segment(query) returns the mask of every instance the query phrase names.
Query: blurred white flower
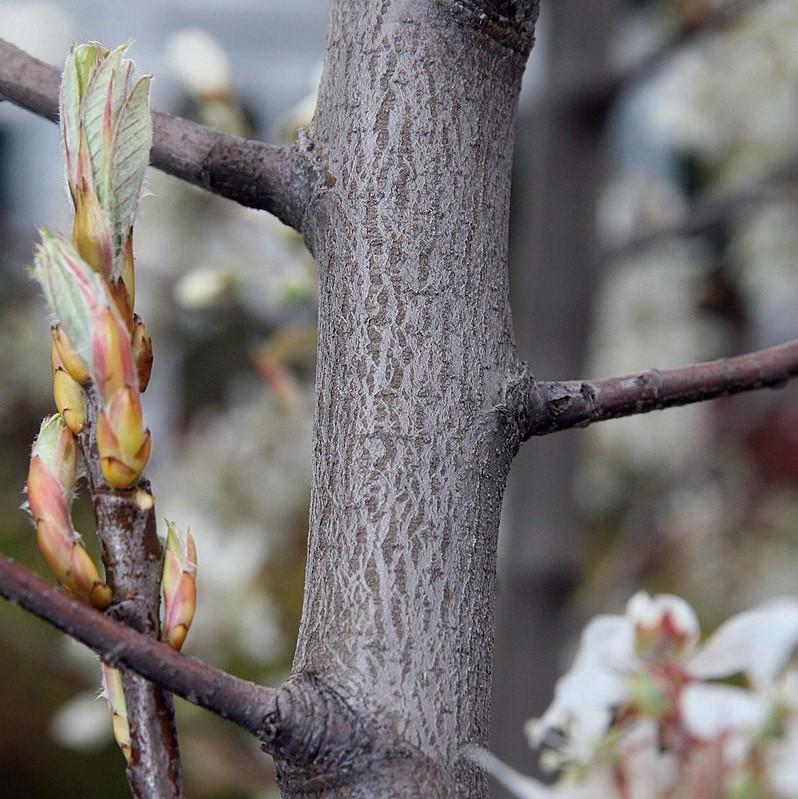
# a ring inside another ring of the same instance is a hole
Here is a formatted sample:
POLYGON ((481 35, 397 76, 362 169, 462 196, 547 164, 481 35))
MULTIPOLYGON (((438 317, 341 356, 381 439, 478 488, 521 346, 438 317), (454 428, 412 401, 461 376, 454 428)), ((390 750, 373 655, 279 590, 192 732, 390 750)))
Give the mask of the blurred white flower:
POLYGON ((85 750, 93 750, 99 748, 109 741, 112 733, 111 718, 105 702, 100 701, 96 691, 85 691, 78 694, 62 705, 51 719, 49 727, 50 734, 57 743, 66 748, 85 750))
POLYGON ((231 299, 234 286, 234 278, 229 272, 209 267, 204 267, 191 270, 183 275, 176 283, 174 289, 174 295, 177 303, 187 310, 200 310, 220 304, 231 299))
MULTIPOLYGON (((695 313, 696 289, 707 267, 708 256, 702 248, 686 242, 674 242, 647 250, 641 257, 615 267, 607 277, 596 305, 596 328, 592 337, 588 371, 595 375, 623 374, 653 368, 670 368, 719 357, 724 339, 724 329, 716 321, 695 313)), ((582 476, 584 488, 577 493, 582 501, 614 501, 613 484, 606 472, 623 469, 655 469, 658 474, 677 473, 704 448, 712 430, 705 423, 708 411, 704 405, 696 404, 657 415, 654 422, 650 416, 640 415, 592 426, 588 432, 589 454, 582 476)))
POLYGON ((601 193, 597 211, 599 234, 604 243, 609 246, 620 246, 642 232, 675 226, 687 215, 688 207, 681 190, 674 184, 641 171, 629 170, 613 178, 601 193))
POLYGON ((567 740, 567 758, 583 764, 590 762, 609 728, 615 712, 628 704, 646 702, 660 699, 658 674, 648 671, 651 664, 669 663, 672 668, 684 668, 685 659, 694 651, 700 634, 697 619, 691 607, 679 597, 663 594, 652 597, 641 591, 628 602, 625 615, 602 615, 591 621, 583 633, 574 665, 557 683, 553 702, 540 719, 530 725, 528 729, 531 745, 540 746, 553 733, 564 733, 567 740))
MULTIPOLYGON (((652 597, 641 591, 628 602, 625 614, 597 616, 585 629, 573 667, 557 684, 554 700, 542 718, 531 723, 528 730, 532 746, 547 745, 540 762, 559 772, 559 781, 550 787, 521 775, 482 750, 472 748, 467 754, 517 796, 533 799, 581 799, 585 797, 636 799, 667 799, 677 787, 679 799, 705 799, 708 795, 726 796, 732 785, 771 785, 779 799, 793 799, 798 781, 798 672, 785 669, 798 643, 798 599, 782 598, 737 615, 720 627, 703 645, 699 645, 700 626, 692 608, 680 598, 664 594, 652 597), (747 687, 706 681, 737 675, 748 678, 747 687)), ((763 793, 733 794, 758 797, 763 793)))
POLYGON ((787 597, 774 600, 754 609, 744 611, 725 622, 690 661, 688 665, 691 674, 700 679, 725 677, 740 673, 745 675, 757 688, 772 685, 778 675, 782 672, 798 642, 798 599, 787 597))
POLYGON ((202 97, 215 97, 228 95, 231 90, 231 71, 227 54, 218 41, 205 30, 198 28, 188 28, 175 33, 169 40, 166 47, 167 63, 192 94, 202 97))
POLYGON ((798 77, 798 51, 794 45, 798 29, 798 5, 792 0, 769 0, 741 18, 737 25, 677 53, 650 86, 645 99, 648 121, 652 132, 665 142, 695 153, 705 161, 722 168, 719 173, 721 183, 749 179, 793 151, 798 133, 798 93, 794 90, 798 77))
MULTIPOLYGON (((778 203, 771 203, 754 210, 736 225, 732 245, 736 279, 744 293, 746 308, 751 317, 752 337, 751 348, 764 348, 798 336, 798 316, 793 312, 798 304, 798 207, 794 202, 786 201, 778 203)), ((796 94, 798 94, 798 75, 796 81, 796 94)))
POLYGON ((682 694, 679 707, 685 727, 692 735, 704 741, 711 741, 726 735, 744 735, 749 736, 765 722, 768 710, 768 703, 765 697, 734 686, 699 683, 688 684, 682 694))
POLYGON ((29 2, 0 2, 0 37, 9 41, 32 55, 49 63, 62 66, 68 48, 75 38, 75 22, 72 16, 58 4, 49 2, 29 2))

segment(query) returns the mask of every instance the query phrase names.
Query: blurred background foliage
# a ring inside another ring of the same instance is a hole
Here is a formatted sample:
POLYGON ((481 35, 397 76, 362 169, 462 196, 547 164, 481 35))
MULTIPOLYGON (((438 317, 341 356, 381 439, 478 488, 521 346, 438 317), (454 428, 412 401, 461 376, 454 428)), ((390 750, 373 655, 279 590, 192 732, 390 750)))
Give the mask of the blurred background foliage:
MULTIPOLYGON (((572 378, 683 364, 767 346, 798 336, 798 5, 794 0, 544 0, 539 34, 521 100, 511 241, 512 289, 520 349, 540 378, 572 378)), ((199 548, 198 612, 184 651, 254 680, 275 684, 288 671, 300 613, 310 475, 316 292, 314 264, 297 237, 266 214, 248 211, 151 170, 136 239, 140 310, 155 340, 155 372, 143 401, 156 446, 150 470, 159 514, 191 528, 199 548)), ((794 591, 798 546, 798 392, 792 388, 599 425, 528 443, 513 471, 506 502, 500 557, 494 751, 523 771, 535 767, 520 730, 525 719, 544 709, 586 617, 619 608, 637 588, 680 592, 700 611, 708 629, 731 613, 768 596, 794 591)), ((110 4, 87 0, 0 2, 0 35, 51 63, 61 64, 70 42, 97 39, 110 46, 133 37, 132 58, 156 76, 153 104, 230 131, 274 141, 291 139, 310 120, 324 44, 326 4, 313 0, 110 4)), ((43 572, 28 519, 19 511, 31 438, 51 406, 47 314, 22 266, 30 261, 35 225, 64 229, 67 217, 56 128, 17 109, 0 106, 0 550, 43 572)), ((120 755, 112 742, 107 709, 97 698, 98 666, 91 654, 13 608, 0 604, 0 796, 96 799, 127 795, 120 755)), ((177 701, 188 796, 206 799, 275 797, 269 760, 231 725, 177 701)), ((76 506, 76 526, 93 546, 91 512, 84 500, 76 506)))

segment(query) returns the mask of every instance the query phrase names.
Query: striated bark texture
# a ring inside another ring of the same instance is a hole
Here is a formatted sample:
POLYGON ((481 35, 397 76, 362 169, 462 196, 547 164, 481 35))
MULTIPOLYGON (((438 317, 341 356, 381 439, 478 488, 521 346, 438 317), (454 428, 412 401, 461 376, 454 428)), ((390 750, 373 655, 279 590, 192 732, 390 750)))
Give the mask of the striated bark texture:
POLYGON ((485 796, 485 777, 460 757, 466 743, 487 743, 492 656, 496 541, 504 483, 519 437, 510 415, 495 411, 523 370, 516 359, 507 285, 507 237, 514 124, 520 80, 532 41, 537 3, 394 0, 338 0, 332 3, 327 57, 316 118, 305 144, 323 177, 304 219, 305 237, 319 264, 320 296, 314 478, 304 607, 293 679, 308 680, 304 701, 351 711, 363 724, 348 732, 357 745, 348 744, 320 712, 316 763, 277 762, 284 796, 409 797, 485 796))

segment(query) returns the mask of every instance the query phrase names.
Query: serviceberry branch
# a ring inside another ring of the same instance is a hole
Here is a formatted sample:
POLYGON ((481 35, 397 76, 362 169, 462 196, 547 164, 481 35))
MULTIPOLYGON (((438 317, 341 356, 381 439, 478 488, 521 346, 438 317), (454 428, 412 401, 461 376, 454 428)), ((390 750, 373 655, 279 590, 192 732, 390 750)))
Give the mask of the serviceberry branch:
MULTIPOLYGON (((283 146, 268 144, 220 132, 192 121, 157 111, 152 111, 153 141, 150 157, 151 165, 178 178, 249 207, 268 211, 293 228, 299 229, 304 211, 316 181, 315 172, 302 148, 297 145, 283 146)), ((54 122, 58 122, 58 97, 61 74, 59 70, 31 56, 7 41, 0 39, 0 100, 4 99, 54 122)))
POLYGON ((510 404, 516 409, 521 441, 574 427, 583 427, 596 422, 694 403, 761 388, 779 388, 798 375, 798 339, 764 350, 675 369, 663 370, 654 369, 638 373, 589 381, 537 382, 530 378, 517 386, 510 404))
POLYGON ((260 731, 266 715, 272 710, 276 693, 274 689, 259 686, 193 658, 182 655, 167 644, 159 642, 118 622, 83 603, 63 590, 46 582, 36 574, 5 556, 0 555, 0 595, 16 604, 93 649, 108 665, 129 669, 168 690, 235 723, 254 734, 260 731))

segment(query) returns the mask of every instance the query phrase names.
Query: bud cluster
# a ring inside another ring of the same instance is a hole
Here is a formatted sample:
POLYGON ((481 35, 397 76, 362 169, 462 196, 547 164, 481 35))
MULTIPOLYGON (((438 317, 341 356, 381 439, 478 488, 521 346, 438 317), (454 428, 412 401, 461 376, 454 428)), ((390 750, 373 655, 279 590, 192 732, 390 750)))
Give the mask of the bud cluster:
POLYGON ((36 254, 36 273, 58 322, 53 333, 54 399, 69 428, 78 434, 85 420, 85 398, 82 386, 91 381, 96 386, 102 407, 98 421, 98 445, 104 478, 112 488, 128 488, 138 481, 151 449, 150 433, 143 427, 139 392, 146 388, 152 363, 151 341, 143 323, 133 312, 135 294, 132 238, 134 221, 152 140, 148 76, 133 81, 133 62, 125 58, 126 45, 111 51, 94 42, 72 47, 64 69, 60 94, 60 115, 67 185, 74 212, 72 242, 42 232, 42 243, 36 254))
POLYGON ((42 230, 42 242, 35 255, 36 275, 58 320, 53 329, 54 396, 57 407, 71 431, 76 434, 83 428, 86 410, 85 387, 89 381, 94 384, 100 405, 96 432, 103 476, 112 488, 129 488, 137 482, 150 456, 151 438, 143 423, 139 386, 148 382, 152 361, 152 348, 146 329, 139 318, 131 319, 132 330, 125 323, 109 284, 84 261, 71 242, 42 230))
MULTIPOLYGON (((68 192, 74 212, 71 239, 41 230, 41 243, 36 247, 34 272, 53 314, 51 359, 54 402, 59 413, 44 420, 33 449, 27 485, 28 503, 37 531, 37 542, 46 563, 61 584, 78 598, 104 611, 113 598, 71 522, 70 507, 77 471, 79 433, 84 459, 99 459, 99 470, 110 489, 135 489, 124 496, 135 502, 143 490, 135 490, 152 451, 151 433, 144 425, 140 396, 149 382, 153 358, 151 341, 145 325, 134 311, 135 290, 133 248, 133 228, 152 141, 148 76, 133 80, 134 63, 124 57, 128 45, 110 51, 96 43, 73 46, 65 63, 60 92, 60 119, 68 192)), ((169 522, 165 551, 162 587, 164 607, 163 637, 176 651, 182 647, 193 617, 196 600, 196 551, 191 533, 182 534, 169 522)), ((114 736, 129 762, 131 757, 131 741, 121 672, 103 665, 104 694, 112 711, 114 736)))

